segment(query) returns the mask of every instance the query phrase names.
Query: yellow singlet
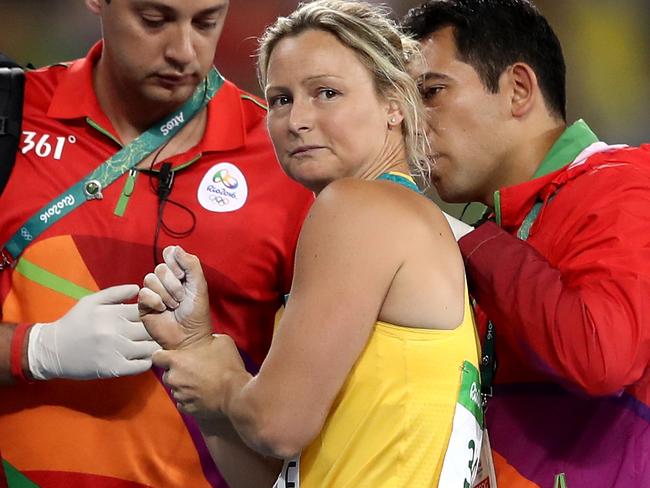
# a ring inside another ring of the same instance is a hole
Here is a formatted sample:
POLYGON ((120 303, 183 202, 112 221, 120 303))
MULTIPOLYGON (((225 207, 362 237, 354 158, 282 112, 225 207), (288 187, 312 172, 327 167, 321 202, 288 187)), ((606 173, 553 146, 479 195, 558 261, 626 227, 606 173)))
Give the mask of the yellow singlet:
MULTIPOLYGON (((395 488, 437 487, 452 433, 466 428, 466 416, 455 415, 459 395, 464 362, 477 376, 479 354, 473 316, 466 293, 464 320, 455 330, 433 330, 397 326, 377 321, 369 341, 338 395, 321 432, 299 457, 286 462, 276 486, 302 488, 348 487, 395 488)), ((462 438, 462 451, 453 454, 463 460, 457 466, 471 466, 474 453, 467 450, 468 443, 462 438)), ((472 385, 472 397, 478 404, 478 378, 472 385)))

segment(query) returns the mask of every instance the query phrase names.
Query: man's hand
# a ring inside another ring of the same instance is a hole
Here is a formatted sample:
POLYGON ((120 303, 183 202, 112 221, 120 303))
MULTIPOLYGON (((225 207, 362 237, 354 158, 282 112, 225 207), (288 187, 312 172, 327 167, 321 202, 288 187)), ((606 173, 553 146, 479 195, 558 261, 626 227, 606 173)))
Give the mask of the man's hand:
POLYGON ((105 289, 83 298, 60 319, 53 323, 37 324, 30 329, 28 344, 28 358, 29 370, 35 379, 42 380, 61 378, 84 380, 139 374, 151 368, 151 355, 161 347, 152 340, 139 318, 137 304, 125 304, 121 302, 135 297, 139 289, 137 285, 122 285, 105 289))
POLYGON ((475 228, 450 215, 445 212, 442 212, 449 224, 452 230, 454 236, 457 242, 463 237, 475 229, 475 228))
POLYGON ((207 285, 198 258, 186 252, 178 246, 169 246, 163 252, 164 263, 157 266, 154 273, 149 273, 144 280, 144 288, 139 292, 138 303, 141 319, 152 337, 165 349, 181 349, 211 335, 212 331, 207 285))

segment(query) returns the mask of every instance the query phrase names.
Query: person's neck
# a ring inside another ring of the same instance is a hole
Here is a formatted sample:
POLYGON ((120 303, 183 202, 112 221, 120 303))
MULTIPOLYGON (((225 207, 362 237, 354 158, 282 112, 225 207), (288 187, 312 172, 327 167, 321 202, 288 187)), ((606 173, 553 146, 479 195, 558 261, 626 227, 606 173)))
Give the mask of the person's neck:
POLYGON ((376 157, 372 164, 362 169, 359 178, 367 180, 374 180, 382 174, 390 172, 400 172, 408 175, 410 172, 405 149, 401 136, 398 137, 388 138, 387 143, 382 149, 381 153, 376 157))
MULTIPOLYGON (((408 164, 404 158, 403 160, 383 161, 373 164, 369 167, 363 169, 358 173, 354 175, 348 175, 348 177, 364 180, 376 180, 380 175, 391 172, 396 172, 408 175, 410 174, 408 164)), ((331 181, 316 187, 308 187, 317 197, 331 181)))
POLYGON ((524 183, 532 179, 537 170, 555 142, 559 139, 566 128, 566 124, 562 121, 554 120, 540 126, 536 131, 528 131, 525 136, 520 138, 521 143, 515 146, 511 152, 505 155, 504 159, 489 188, 488 193, 480 200, 490 208, 494 209, 494 194, 496 190, 524 183))
MULTIPOLYGON (((97 98, 100 106, 112 124, 122 144, 127 145, 148 129, 156 122, 179 107, 160 104, 148 104, 133 96, 129 90, 122 87, 118 79, 110 74, 110 70, 99 60, 94 71, 94 86, 97 98)), ((156 152, 155 161, 160 162, 172 156, 186 151, 198 144, 203 136, 207 122, 207 111, 204 107, 189 121, 181 129, 163 148, 160 152, 156 152)), ((153 152, 139 163, 137 167, 148 168, 153 164, 154 157, 153 152)))
POLYGON ((381 175, 386 173, 395 172, 410 175, 410 170, 408 164, 405 159, 398 160, 386 161, 382 163, 375 165, 360 175, 360 179, 369 180, 375 180, 381 175))
POLYGON ((101 108, 111 122, 124 146, 136 138, 163 117, 177 108, 159 104, 148 103, 123 85, 119 77, 115 76, 103 57, 97 62, 93 72, 93 83, 98 102, 101 108))

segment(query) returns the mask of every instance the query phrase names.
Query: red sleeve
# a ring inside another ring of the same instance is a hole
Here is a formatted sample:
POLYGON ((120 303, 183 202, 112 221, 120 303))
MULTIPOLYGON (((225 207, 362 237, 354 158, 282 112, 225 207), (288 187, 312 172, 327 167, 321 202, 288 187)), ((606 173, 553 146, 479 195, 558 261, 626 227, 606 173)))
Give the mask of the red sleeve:
POLYGON ((507 342, 508 346, 526 352, 531 366, 576 386, 593 395, 603 395, 617 392, 641 378, 650 361, 650 228, 647 211, 650 207, 650 183, 647 178, 621 183, 625 188, 617 188, 618 179, 609 180, 607 192, 593 184, 592 178, 583 177, 584 181, 570 190, 562 190, 546 210, 550 214, 539 225, 539 233, 545 230, 551 262, 531 245, 509 234, 491 222, 481 226, 459 242, 476 300, 495 325, 498 338, 507 342), (599 195, 608 195, 590 209, 584 209, 599 195), (556 216, 551 219, 551 207, 556 216))

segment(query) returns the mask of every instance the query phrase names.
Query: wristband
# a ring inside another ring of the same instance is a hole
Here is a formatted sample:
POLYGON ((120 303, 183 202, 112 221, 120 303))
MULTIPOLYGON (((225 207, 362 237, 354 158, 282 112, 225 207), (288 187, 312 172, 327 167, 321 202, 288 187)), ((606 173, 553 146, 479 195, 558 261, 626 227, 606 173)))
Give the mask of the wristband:
POLYGON ((23 324, 18 324, 14 331, 12 338, 10 349, 10 369, 12 377, 20 382, 26 383, 31 382, 24 373, 22 363, 23 352, 26 335, 30 329, 35 324, 27 323, 21 323, 23 324))

